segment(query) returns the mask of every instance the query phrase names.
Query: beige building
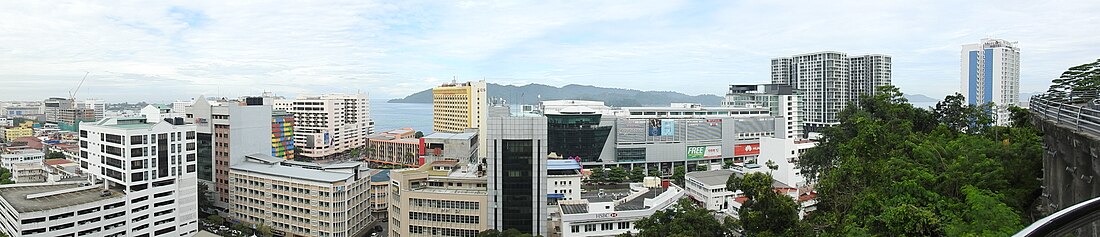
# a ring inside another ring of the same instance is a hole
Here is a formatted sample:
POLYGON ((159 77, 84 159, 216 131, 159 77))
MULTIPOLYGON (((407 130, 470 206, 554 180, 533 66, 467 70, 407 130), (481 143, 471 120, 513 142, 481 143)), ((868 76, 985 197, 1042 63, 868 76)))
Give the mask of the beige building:
POLYGON ((416 169, 410 169, 391 172, 389 220, 390 236, 397 237, 420 236, 447 236, 472 237, 488 228, 487 210, 488 206, 487 180, 478 165, 466 164, 451 160, 433 162, 416 169))
POLYGON ((371 181, 370 180, 371 189, 370 193, 371 197, 371 210, 375 220, 388 220, 387 213, 388 215, 388 196, 390 180, 390 170, 386 169, 382 169, 378 170, 372 170, 371 181))
POLYGON ((367 137, 374 132, 374 124, 369 115, 369 101, 366 93, 357 94, 330 94, 318 96, 307 96, 299 97, 289 102, 285 100, 274 100, 274 109, 283 109, 294 115, 295 122, 293 130, 296 156, 301 156, 313 158, 325 158, 355 148, 364 147, 367 143, 367 137))
MULTIPOLYGON (((445 84, 432 89, 433 97, 433 132, 456 133, 462 133, 468 128, 479 128, 479 134, 486 134, 484 130, 486 120, 488 116, 487 83, 483 81, 445 84)), ((484 136, 480 136, 478 157, 486 157, 484 136)))
POLYGON ((420 139, 415 138, 415 130, 408 128, 403 128, 372 135, 368 139, 369 152, 366 158, 367 162, 373 163, 395 165, 404 165, 413 167, 417 167, 421 165, 419 161, 420 139))
POLYGON ((245 156, 247 160, 233 165, 230 180, 232 201, 230 218, 247 223, 268 226, 279 236, 296 236, 349 237, 362 235, 372 221, 370 195, 370 171, 364 163, 358 162, 323 164, 291 161, 260 153, 245 156))

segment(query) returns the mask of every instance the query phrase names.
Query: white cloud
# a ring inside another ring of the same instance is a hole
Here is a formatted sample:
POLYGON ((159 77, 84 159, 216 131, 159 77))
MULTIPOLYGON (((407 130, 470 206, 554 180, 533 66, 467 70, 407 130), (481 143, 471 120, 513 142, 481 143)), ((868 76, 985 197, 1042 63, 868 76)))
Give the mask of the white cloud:
POLYGON ((720 94, 727 84, 768 82, 768 58, 822 50, 844 51, 853 54, 882 53, 894 56, 894 82, 905 91, 938 97, 958 90, 958 47, 990 36, 1018 41, 1023 50, 1022 91, 1040 91, 1065 68, 1100 58, 1100 33, 1090 29, 1100 28, 1100 2, 1088 1, 1007 1, 736 1, 700 2, 670 1, 526 2, 510 1, 408 2, 355 1, 341 2, 198 1, 194 2, 0 2, 0 100, 16 99, 31 100, 67 95, 86 70, 92 73, 82 95, 116 101, 166 101, 193 97, 199 94, 233 96, 270 90, 285 95, 367 91, 374 97, 402 97, 458 76, 459 81, 485 78, 501 84, 542 83, 555 85, 584 84, 651 90, 673 90, 693 94, 720 94))

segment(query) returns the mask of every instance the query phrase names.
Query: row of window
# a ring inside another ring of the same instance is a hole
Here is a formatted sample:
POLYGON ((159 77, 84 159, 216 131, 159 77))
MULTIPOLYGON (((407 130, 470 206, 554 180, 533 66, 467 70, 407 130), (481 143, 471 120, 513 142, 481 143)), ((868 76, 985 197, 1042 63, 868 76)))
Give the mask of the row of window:
POLYGON ((630 229, 632 222, 616 222, 614 223, 591 224, 577 225, 573 225, 570 227, 572 233, 578 233, 582 232, 581 227, 582 225, 584 229, 583 232, 589 232, 598 231, 596 227, 599 227, 599 231, 606 231, 620 229, 620 230, 625 229, 630 229))

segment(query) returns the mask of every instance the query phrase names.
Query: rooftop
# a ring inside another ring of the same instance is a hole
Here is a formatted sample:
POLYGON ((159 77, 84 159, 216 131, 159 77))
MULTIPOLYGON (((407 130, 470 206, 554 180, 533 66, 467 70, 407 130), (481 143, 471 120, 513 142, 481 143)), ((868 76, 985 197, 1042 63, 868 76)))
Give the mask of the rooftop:
POLYGON ((615 210, 619 211, 642 210, 647 208, 644 203, 644 199, 651 199, 655 198, 666 191, 668 188, 650 188, 649 191, 633 199, 615 206, 615 210))
POLYGON ((576 160, 570 159, 548 159, 547 162, 547 170, 577 170, 582 169, 580 165, 576 160))
POLYGON ((449 133, 438 132, 430 134, 422 138, 429 139, 471 139, 478 134, 475 132, 453 133, 449 133))
POLYGON ((296 167, 286 166, 279 164, 266 164, 246 161, 231 166, 231 170, 239 170, 275 176, 323 182, 335 182, 347 180, 354 175, 351 173, 345 173, 311 169, 296 167))
POLYGON ((389 176, 390 170, 386 169, 382 169, 384 170, 379 170, 379 172, 370 176, 371 182, 383 182, 391 180, 389 176))
POLYGON ((705 185, 709 186, 713 186, 718 185, 724 186, 731 175, 737 173, 731 170, 722 169, 722 170, 699 171, 695 172, 688 173, 685 178, 697 180, 705 185))
POLYGON ((31 199, 26 198, 28 195, 62 191, 68 189, 81 188, 80 184, 73 183, 71 184, 49 185, 42 185, 18 187, 4 187, 0 188, 0 196, 14 207, 16 211, 22 213, 42 211, 89 203, 116 198, 121 198, 124 196, 121 192, 111 191, 109 196, 102 196, 102 189, 96 188, 54 195, 31 199))

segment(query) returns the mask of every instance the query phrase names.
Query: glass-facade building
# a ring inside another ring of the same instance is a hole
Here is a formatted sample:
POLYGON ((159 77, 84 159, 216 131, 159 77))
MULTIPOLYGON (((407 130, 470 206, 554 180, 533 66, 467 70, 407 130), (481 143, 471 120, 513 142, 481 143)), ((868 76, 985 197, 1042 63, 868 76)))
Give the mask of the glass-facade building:
POLYGON ((593 162, 600 161, 600 155, 603 149, 607 139, 612 129, 612 126, 599 126, 601 118, 601 114, 547 114, 547 145, 550 152, 554 152, 563 157, 568 158, 579 157, 581 162, 593 162))

